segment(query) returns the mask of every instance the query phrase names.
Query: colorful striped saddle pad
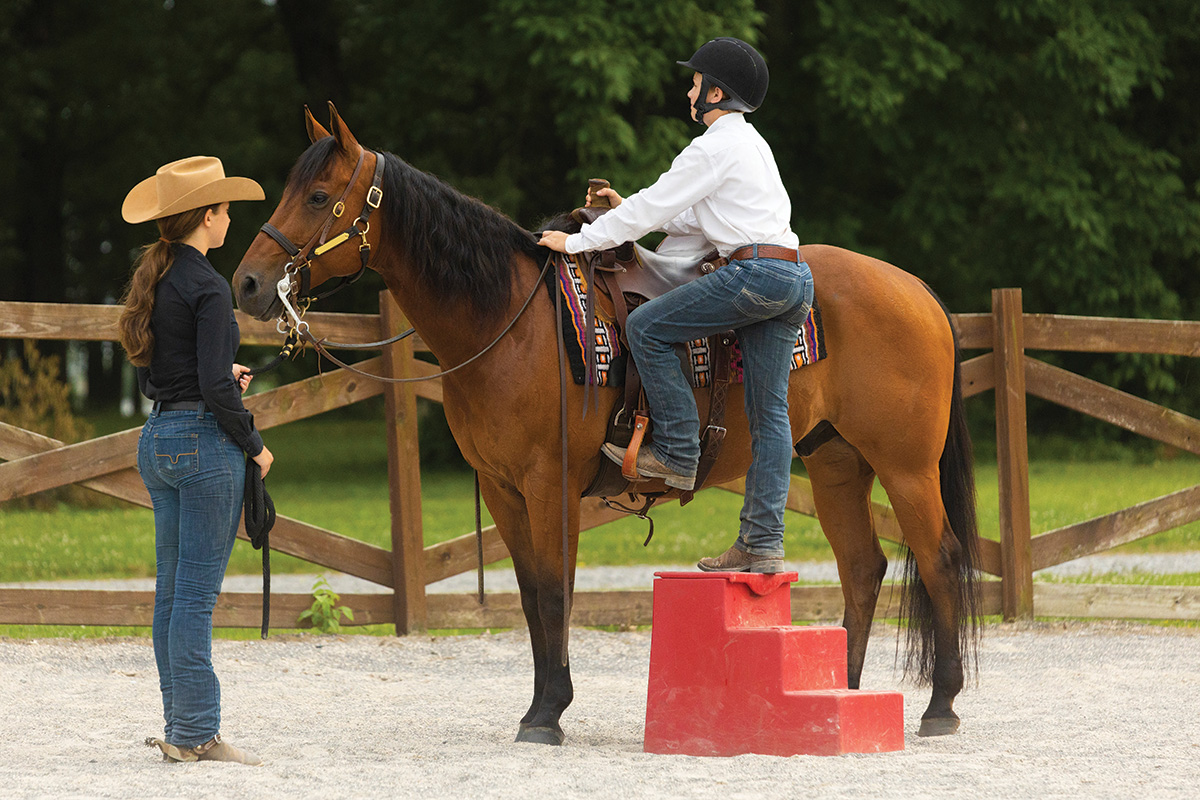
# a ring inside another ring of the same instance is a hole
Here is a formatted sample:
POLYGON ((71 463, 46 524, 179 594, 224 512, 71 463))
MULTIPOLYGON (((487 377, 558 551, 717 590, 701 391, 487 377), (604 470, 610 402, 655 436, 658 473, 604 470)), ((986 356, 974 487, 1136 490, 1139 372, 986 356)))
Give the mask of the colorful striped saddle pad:
MULTIPOLYGON (((562 326, 572 375, 577 386, 585 382, 584 346, 587 294, 587 287, 581 269, 570 254, 557 258, 557 289, 563 296, 562 326)), ((616 324, 597 318, 592 334, 595 338, 595 383, 600 386, 619 387, 624 383, 627 348, 620 342, 616 324)), ((824 337, 819 306, 815 303, 801 328, 793 350, 792 369, 810 364, 826 356, 824 337)), ((707 387, 711 382, 710 349, 706 337, 686 343, 685 347, 694 388, 707 387)), ((736 343, 732 350, 731 377, 736 382, 742 382, 742 363, 740 347, 736 343)))

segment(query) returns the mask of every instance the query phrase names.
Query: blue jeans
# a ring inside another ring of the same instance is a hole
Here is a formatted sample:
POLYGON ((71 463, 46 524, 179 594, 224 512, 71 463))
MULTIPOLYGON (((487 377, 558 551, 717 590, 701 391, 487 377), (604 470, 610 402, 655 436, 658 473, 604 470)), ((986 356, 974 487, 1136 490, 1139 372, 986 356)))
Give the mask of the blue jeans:
POLYGON ((207 741, 220 731, 220 687, 211 663, 212 615, 235 538, 243 501, 245 458, 243 451, 221 428, 212 413, 189 411, 155 412, 143 426, 138 445, 138 469, 153 501, 156 535, 156 589, 153 622, 153 642, 164 708, 165 742, 181 746, 194 746, 207 741))
POLYGON ((746 477, 746 490, 736 547, 756 555, 778 557, 783 555, 783 512, 789 486, 793 444, 788 416, 787 390, 794 343, 813 300, 813 280, 807 264, 774 259, 759 258, 736 261, 640 306, 627 317, 627 337, 643 381, 653 422, 653 454, 663 463, 683 475, 695 475, 699 456, 699 420, 693 391, 672 345, 732 329, 737 332, 743 357, 745 404, 752 441, 752 463, 746 477))

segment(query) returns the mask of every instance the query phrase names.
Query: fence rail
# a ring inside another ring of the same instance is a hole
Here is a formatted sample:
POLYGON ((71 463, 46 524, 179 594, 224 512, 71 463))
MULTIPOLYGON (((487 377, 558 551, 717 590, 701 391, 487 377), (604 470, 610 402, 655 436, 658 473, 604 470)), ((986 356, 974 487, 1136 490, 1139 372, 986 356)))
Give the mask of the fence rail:
MULTIPOLYGON (((980 570, 1001 580, 983 582, 982 611, 1009 619, 1048 616, 1200 620, 1200 587, 1033 584, 1033 571, 1095 553, 1200 519, 1200 484, 1111 513, 1033 536, 1030 524, 1025 400, 1030 394, 1192 453, 1200 455, 1200 421, 1027 356, 1025 351, 1125 352, 1200 357, 1200 322, 1120 319, 1022 313, 1020 289, 994 290, 992 314, 954 314, 962 349, 990 351, 962 363, 963 388, 967 397, 995 390, 1000 510, 1000 541, 980 540, 980 570)), ((428 547, 424 544, 417 440, 416 397, 442 402, 441 381, 385 385, 339 369, 245 398, 259 428, 266 429, 384 394, 391 520, 391 550, 383 548, 280 515, 271 536, 271 549, 373 582, 390 591, 342 595, 341 602, 354 610, 356 625, 394 623, 398 633, 437 628, 524 626, 518 594, 490 593, 481 607, 473 595, 426 593, 426 585, 477 567, 476 544, 472 533, 428 547)), ((148 508, 151 500, 135 470, 136 428, 71 445, 0 422, 0 502, 73 483, 148 508)), ((154 592, 0 589, 0 624, 149 625, 154 592)), ((0 302, 0 338, 100 341, 116 340, 117 306, 0 302)), ((649 591, 577 592, 572 621, 584 625, 649 625, 652 597, 649 591)), ((333 340, 356 341, 384 339, 406 327, 402 314, 385 291, 378 315, 312 313, 312 324, 333 340)), ((357 366, 395 378, 434 374, 436 367, 413 356, 427 349, 417 336, 357 366)), ((795 619, 832 619, 841 615, 843 599, 838 586, 794 586, 791 594, 795 619)), ((254 627, 262 610, 258 594, 223 593, 213 617, 216 626, 254 627)), ((280 341, 274 326, 236 313, 244 345, 274 345, 280 341)), ((786 505, 791 511, 816 516, 809 481, 794 476, 786 505)), ((581 503, 581 529, 589 529, 623 516, 590 497, 581 503)), ((277 619, 293 619, 312 602, 308 594, 272 594, 277 619)), ((890 506, 872 503, 876 531, 884 540, 903 541, 890 506)), ((484 529, 483 563, 502 561, 509 555, 494 526, 484 529)), ((884 593, 876 617, 896 617, 900 598, 884 593)), ((716 488, 744 494, 743 480, 716 488)))

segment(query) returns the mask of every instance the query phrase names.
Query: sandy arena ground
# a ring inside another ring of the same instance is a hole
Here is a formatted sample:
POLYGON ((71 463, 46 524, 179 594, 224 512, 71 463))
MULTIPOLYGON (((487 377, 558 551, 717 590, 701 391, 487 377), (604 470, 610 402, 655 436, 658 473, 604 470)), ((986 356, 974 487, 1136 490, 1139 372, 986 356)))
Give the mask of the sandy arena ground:
POLYGON ((213 658, 224 688, 224 736, 257 751, 268 763, 257 768, 212 763, 164 764, 141 740, 162 733, 156 674, 149 639, 0 641, 4 713, 0 715, 0 797, 9 798, 609 798, 703 797, 708 798, 1032 797, 1195 798, 1200 776, 1200 630, 1124 624, 1069 624, 991 627, 982 642, 979 682, 958 698, 963 727, 958 735, 926 740, 914 735, 929 694, 901 682, 893 669, 895 628, 879 627, 869 649, 863 687, 905 692, 906 750, 877 755, 707 758, 642 753, 650 632, 573 631, 572 653, 576 698, 562 720, 569 739, 561 749, 511 742, 531 694, 532 669, 525 631, 450 637, 275 637, 265 642, 216 641, 213 658))

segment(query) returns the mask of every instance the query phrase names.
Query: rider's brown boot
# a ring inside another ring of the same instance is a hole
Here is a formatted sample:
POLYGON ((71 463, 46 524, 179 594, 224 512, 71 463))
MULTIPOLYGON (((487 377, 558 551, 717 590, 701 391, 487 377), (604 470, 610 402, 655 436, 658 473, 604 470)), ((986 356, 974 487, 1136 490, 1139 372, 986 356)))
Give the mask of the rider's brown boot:
POLYGON ((704 571, 770 573, 783 572, 783 559, 779 557, 772 557, 755 555, 739 549, 735 546, 731 546, 726 552, 716 557, 707 557, 700 560, 697 565, 700 570, 704 571))
MULTIPOLYGON (((647 445, 639 449, 636 464, 636 471, 641 478, 662 478, 668 486, 685 490, 692 490, 695 483, 695 476, 684 475, 677 472, 657 459, 647 445)), ((611 443, 605 443, 602 448, 603 453, 610 459, 618 464, 623 464, 627 449, 611 443)))

